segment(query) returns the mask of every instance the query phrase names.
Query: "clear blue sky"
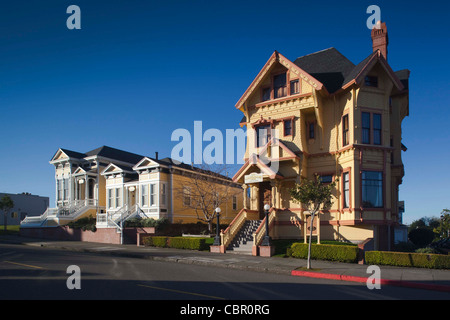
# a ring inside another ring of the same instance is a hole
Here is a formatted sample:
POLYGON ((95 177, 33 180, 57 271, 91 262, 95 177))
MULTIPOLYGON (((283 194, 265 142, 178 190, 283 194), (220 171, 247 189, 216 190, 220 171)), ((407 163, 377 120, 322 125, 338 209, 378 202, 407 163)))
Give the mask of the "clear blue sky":
POLYGON ((162 157, 169 156, 175 143, 170 141, 172 131, 178 128, 192 129, 194 120, 203 120, 203 128, 236 129, 242 116, 233 106, 275 49, 290 59, 334 46, 356 64, 371 53, 370 31, 366 27, 367 7, 373 3, 381 7, 381 19, 387 23, 389 34, 389 62, 394 70, 411 69, 410 92, 410 115, 403 123, 403 142, 409 149, 403 156, 406 173, 399 195, 406 203, 405 223, 409 223, 424 216, 438 216, 443 208, 450 208, 450 138, 448 122, 450 114, 449 79, 450 68, 448 55, 450 51, 449 3, 440 1, 323 1, 318 2, 249 0, 241 1, 196 1, 192 0, 138 1, 61 0, 31 1, 2 1, 0 10, 0 192, 20 193, 25 191, 49 197, 54 204, 54 168, 48 162, 59 147, 83 152, 106 145, 150 156, 157 150, 162 157), (81 30, 67 30, 67 7, 73 3, 81 8, 81 30))

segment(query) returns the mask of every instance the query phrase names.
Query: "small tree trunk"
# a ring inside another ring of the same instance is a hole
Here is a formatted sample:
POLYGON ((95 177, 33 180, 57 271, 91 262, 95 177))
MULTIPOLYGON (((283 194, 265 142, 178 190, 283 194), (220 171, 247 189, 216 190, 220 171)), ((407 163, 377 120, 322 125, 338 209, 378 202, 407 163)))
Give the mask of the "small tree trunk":
POLYGON ((310 269, 311 267, 311 262, 310 264, 311 256, 311 247, 312 239, 313 229, 313 225, 315 214, 315 212, 313 212, 311 216, 310 230, 310 234, 308 250, 307 267, 307 269, 310 269))
POLYGON ((208 231, 211 235, 212 231, 212 219, 208 220, 208 231))

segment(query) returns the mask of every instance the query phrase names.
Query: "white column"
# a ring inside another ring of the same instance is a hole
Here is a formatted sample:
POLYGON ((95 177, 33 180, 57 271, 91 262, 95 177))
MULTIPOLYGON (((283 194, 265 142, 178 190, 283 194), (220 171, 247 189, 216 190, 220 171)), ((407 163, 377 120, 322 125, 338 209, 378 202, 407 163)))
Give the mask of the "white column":
POLYGON ((86 204, 88 203, 89 195, 89 183, 87 173, 85 176, 85 198, 86 204))

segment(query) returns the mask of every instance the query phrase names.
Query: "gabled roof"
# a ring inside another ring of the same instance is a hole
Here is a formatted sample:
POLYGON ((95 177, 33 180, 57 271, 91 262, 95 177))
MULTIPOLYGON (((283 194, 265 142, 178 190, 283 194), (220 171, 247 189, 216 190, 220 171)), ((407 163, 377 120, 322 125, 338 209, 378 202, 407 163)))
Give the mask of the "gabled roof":
POLYGON ((111 163, 100 173, 103 175, 104 175, 110 172, 123 172, 128 173, 135 174, 132 167, 111 163))
POLYGON ((157 167, 161 164, 160 161, 157 160, 152 158, 146 157, 144 157, 131 169, 136 170, 140 168, 144 168, 157 167))
POLYGON ((90 169, 88 170, 80 166, 81 167, 79 167, 71 174, 74 175, 78 175, 91 174, 95 174, 96 172, 96 170, 90 169))
POLYGON ((71 150, 60 148, 59 148, 55 154, 53 156, 50 161, 53 161, 61 152, 65 154, 70 158, 82 159, 87 156, 86 155, 82 153, 76 152, 71 150))
POLYGON ((342 89, 347 89, 350 85, 355 84, 359 85, 363 82, 365 77, 375 64, 380 63, 392 81, 399 91, 403 91, 404 87, 402 83, 396 74, 391 68, 379 50, 377 50, 370 55, 356 66, 347 77, 343 85, 342 84, 342 89))
POLYGON ((253 153, 249 157, 245 163, 238 171, 233 177, 233 181, 236 182, 242 178, 249 169, 255 166, 259 168, 262 173, 267 175, 271 179, 284 179, 283 175, 279 172, 275 172, 272 168, 265 163, 269 160, 274 162, 288 160, 296 159, 300 159, 300 157, 283 143, 280 139, 272 138, 265 146, 258 150, 258 154, 253 153), (266 154, 269 147, 273 147, 276 146, 283 150, 285 154, 282 158, 276 158, 280 155, 275 155, 275 158, 270 157, 266 154), (265 157, 265 161, 261 161, 261 157, 265 157))
POLYGON ((264 66, 241 97, 235 105, 237 109, 241 108, 243 103, 247 100, 270 70, 276 61, 300 76, 303 80, 307 81, 317 90, 326 89, 322 83, 310 74, 288 59, 278 52, 276 50, 271 56, 264 66))
POLYGON ((255 167, 259 168, 261 172, 262 173, 266 175, 271 179, 284 179, 283 175, 279 172, 275 172, 272 168, 266 165, 256 154, 252 154, 247 160, 245 163, 232 178, 233 182, 238 182, 245 174, 250 168, 255 167))
POLYGON ((330 48, 301 57, 297 58, 294 63, 323 83, 330 94, 335 93, 341 89, 345 89, 355 83, 360 85, 364 79, 365 76, 376 63, 380 62, 399 90, 403 90, 404 86, 382 55, 379 50, 373 52, 367 57, 359 63, 355 65, 343 55, 336 48, 330 48))

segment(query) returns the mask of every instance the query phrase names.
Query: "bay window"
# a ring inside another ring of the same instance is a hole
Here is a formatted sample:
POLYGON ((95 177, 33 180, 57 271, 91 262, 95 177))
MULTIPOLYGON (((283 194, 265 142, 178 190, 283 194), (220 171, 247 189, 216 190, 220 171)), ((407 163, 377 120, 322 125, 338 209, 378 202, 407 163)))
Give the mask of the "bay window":
POLYGON ((378 113, 362 112, 362 144, 370 144, 381 145, 381 127, 382 125, 381 114, 378 113))
POLYGON ((383 208, 383 173, 380 171, 362 171, 362 199, 363 207, 368 208, 383 208))
POLYGON ((343 189, 344 193, 343 202, 343 207, 345 208, 349 208, 350 206, 350 189, 349 172, 344 172, 343 175, 343 189))

